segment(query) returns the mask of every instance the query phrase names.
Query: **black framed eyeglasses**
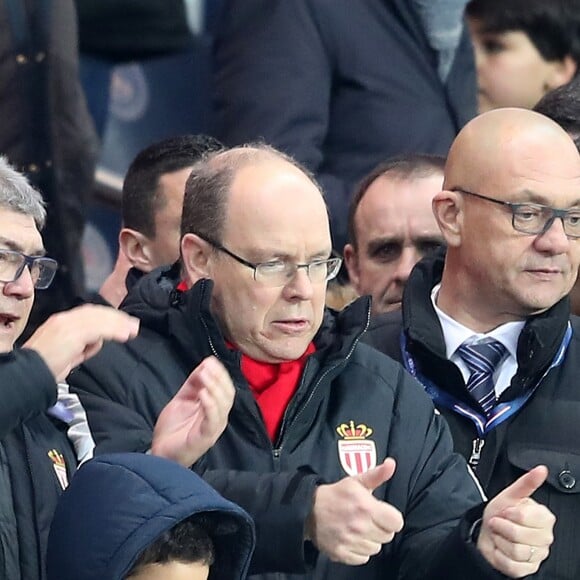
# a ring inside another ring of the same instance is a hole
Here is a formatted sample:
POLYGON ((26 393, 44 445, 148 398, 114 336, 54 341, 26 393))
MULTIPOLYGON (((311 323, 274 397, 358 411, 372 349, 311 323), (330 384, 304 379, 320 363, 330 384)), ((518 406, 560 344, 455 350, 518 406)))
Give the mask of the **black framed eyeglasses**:
POLYGON ((24 267, 28 267, 35 289, 47 289, 53 281, 56 272, 58 268, 58 264, 56 260, 42 256, 29 256, 23 253, 17 251, 11 250, 0 249, 0 282, 5 283, 9 283, 14 282, 19 279, 24 271, 24 267))
POLYGON ((580 208, 562 209, 558 209, 540 204, 530 203, 525 202, 521 203, 510 202, 493 198, 474 192, 460 188, 452 188, 451 191, 458 192, 507 207, 512 212, 512 225, 515 230, 521 233, 532 235, 541 235, 548 231, 556 219, 562 219, 564 232, 568 238, 576 239, 580 238, 580 208))
POLYGON ((323 260, 315 260, 306 264, 296 264, 288 261, 280 260, 257 263, 253 263, 236 254, 222 245, 204 237, 199 236, 216 249, 224 253, 239 263, 253 270, 253 276, 256 281, 271 287, 276 287, 285 286, 289 281, 293 279, 299 269, 305 269, 308 276, 311 282, 326 282, 336 277, 340 268, 342 262, 342 258, 331 258, 323 260))

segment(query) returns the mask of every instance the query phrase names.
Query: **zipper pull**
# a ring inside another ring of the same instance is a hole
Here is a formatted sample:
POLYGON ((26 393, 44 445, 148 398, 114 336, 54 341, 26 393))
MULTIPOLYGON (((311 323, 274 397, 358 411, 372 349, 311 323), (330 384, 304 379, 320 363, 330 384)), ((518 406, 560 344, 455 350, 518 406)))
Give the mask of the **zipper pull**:
POLYGON ((475 438, 472 443, 472 452, 468 462, 471 468, 475 471, 480 461, 481 456, 481 452, 485 444, 485 439, 479 438, 475 438))

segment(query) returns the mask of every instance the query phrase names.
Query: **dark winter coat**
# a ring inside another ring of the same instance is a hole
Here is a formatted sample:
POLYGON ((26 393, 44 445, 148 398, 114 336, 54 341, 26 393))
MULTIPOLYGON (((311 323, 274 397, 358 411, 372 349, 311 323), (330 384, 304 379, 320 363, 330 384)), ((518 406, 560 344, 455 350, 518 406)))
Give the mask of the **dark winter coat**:
POLYGON ((0 390, 2 394, 0 408, 0 577, 9 580, 41 580, 45 578, 45 555, 50 523, 62 489, 71 478, 76 468, 77 460, 73 447, 66 434, 67 424, 45 413, 56 401, 57 390, 54 378, 44 362, 37 353, 31 350, 23 349, 0 355, 0 390))
MULTIPOLYGON (((546 312, 528 319, 519 339, 517 349, 518 369, 509 388, 500 396, 499 403, 511 401, 538 385, 530 399, 516 414, 489 432, 484 438, 476 473, 489 497, 494 495, 528 470, 539 464, 547 465, 549 469, 548 481, 534 495, 534 499, 548 506, 556 516, 555 540, 548 558, 534 577, 549 580, 577 580, 580 576, 580 553, 577 539, 580 535, 580 399, 578 380, 580 369, 580 318, 570 317, 568 299, 563 299, 546 312), (543 379, 562 343, 570 319, 573 333, 562 364, 551 369, 543 379)), ((421 261, 412 272, 404 292, 402 311, 379 316, 372 322, 364 341, 397 360, 404 362, 401 346, 401 332, 405 333, 408 350, 421 374, 444 391, 467 403, 471 401, 458 368, 446 358, 446 351, 441 327, 430 298, 431 290, 441 279, 444 259, 441 255, 421 261)), ((456 451, 468 459, 472 456, 475 442, 480 439, 474 425, 470 420, 443 406, 437 406, 449 423, 456 451)))

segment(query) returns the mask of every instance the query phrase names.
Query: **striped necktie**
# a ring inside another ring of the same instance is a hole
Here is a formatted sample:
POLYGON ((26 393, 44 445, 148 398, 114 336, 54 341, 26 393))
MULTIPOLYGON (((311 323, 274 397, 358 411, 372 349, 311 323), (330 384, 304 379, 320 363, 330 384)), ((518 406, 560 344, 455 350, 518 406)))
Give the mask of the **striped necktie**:
POLYGON ((494 372, 506 353, 506 349, 499 341, 493 340, 488 342, 468 345, 463 343, 456 351, 461 356, 471 373, 466 385, 467 390, 474 399, 481 407, 486 415, 489 415, 495 405, 496 401, 493 377, 494 372))

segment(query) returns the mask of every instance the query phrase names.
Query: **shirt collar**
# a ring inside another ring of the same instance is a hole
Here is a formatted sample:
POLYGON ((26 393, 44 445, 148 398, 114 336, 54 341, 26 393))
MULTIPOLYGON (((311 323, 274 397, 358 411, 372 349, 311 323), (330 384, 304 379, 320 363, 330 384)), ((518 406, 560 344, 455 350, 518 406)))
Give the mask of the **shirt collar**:
POLYGON ((446 348, 447 359, 451 359, 459 346, 465 342, 472 344, 483 342, 491 338, 496 340, 503 344, 510 356, 517 360, 517 345, 521 331, 525 325, 525 321, 513 321, 502 324, 491 331, 487 333, 477 333, 452 318, 440 309, 436 303, 437 296, 441 285, 437 284, 431 292, 431 300, 435 311, 437 315, 443 332, 446 348))

